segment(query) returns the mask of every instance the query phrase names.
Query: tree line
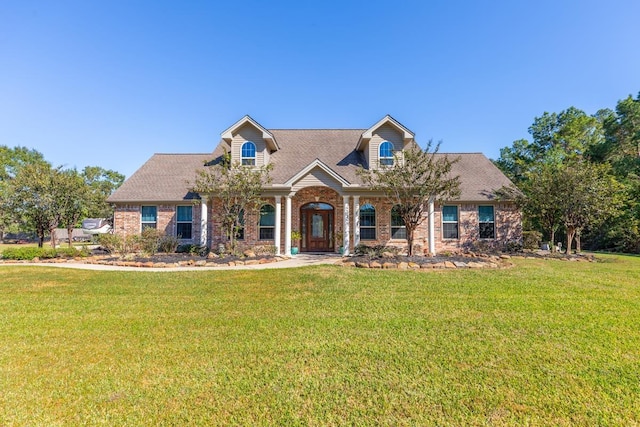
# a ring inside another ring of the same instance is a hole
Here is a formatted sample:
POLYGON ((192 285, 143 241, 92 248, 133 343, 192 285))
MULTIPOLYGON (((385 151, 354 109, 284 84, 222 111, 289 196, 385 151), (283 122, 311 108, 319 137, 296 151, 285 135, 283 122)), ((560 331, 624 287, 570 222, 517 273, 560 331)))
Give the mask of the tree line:
POLYGON ((71 236, 73 228, 80 224, 82 219, 87 217, 110 218, 113 214, 113 208, 106 201, 107 197, 124 182, 124 175, 114 171, 95 166, 87 166, 81 171, 75 169, 66 169, 61 166, 55 167, 38 151, 24 147, 11 147, 0 145, 0 241, 7 231, 31 232, 37 234, 40 248, 46 236, 50 234, 52 247, 56 245, 54 229, 62 227, 66 228, 71 236))
POLYGON ((591 115, 573 106, 558 113, 546 113, 535 118, 528 130, 532 138, 514 141, 512 145, 501 149, 499 158, 494 162, 512 181, 519 188, 504 191, 516 198, 523 209, 525 230, 539 231, 553 246, 563 236, 565 249, 580 251, 583 247, 594 250, 609 250, 640 253, 640 94, 635 98, 631 96, 618 101, 615 110, 604 108, 591 115))

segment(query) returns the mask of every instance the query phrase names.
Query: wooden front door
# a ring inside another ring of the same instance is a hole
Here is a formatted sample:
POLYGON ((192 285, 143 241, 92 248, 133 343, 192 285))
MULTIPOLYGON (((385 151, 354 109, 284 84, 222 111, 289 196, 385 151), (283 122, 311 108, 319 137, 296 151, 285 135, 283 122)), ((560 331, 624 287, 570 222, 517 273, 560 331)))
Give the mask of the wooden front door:
POLYGON ((329 210, 323 209, 315 209, 311 208, 304 209, 302 217, 303 243, 303 251, 310 252, 324 252, 333 250, 333 240, 332 236, 333 228, 333 209, 329 210))

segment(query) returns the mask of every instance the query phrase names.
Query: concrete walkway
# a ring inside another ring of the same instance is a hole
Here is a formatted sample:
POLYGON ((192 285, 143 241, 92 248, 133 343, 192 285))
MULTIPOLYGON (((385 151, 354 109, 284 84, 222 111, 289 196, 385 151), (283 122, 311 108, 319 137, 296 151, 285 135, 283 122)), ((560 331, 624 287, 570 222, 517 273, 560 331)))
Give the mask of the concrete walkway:
POLYGON ((205 267, 197 267, 193 266, 160 268, 148 267, 130 267, 110 265, 94 264, 87 264, 79 262, 55 263, 0 263, 0 266, 35 266, 61 268, 68 268, 84 270, 109 271, 131 271, 154 272, 173 272, 196 271, 213 271, 236 270, 256 270, 267 269, 294 268, 308 266, 328 264, 335 264, 343 258, 337 254, 324 254, 300 254, 293 256, 289 259, 283 261, 264 264, 233 266, 205 267))

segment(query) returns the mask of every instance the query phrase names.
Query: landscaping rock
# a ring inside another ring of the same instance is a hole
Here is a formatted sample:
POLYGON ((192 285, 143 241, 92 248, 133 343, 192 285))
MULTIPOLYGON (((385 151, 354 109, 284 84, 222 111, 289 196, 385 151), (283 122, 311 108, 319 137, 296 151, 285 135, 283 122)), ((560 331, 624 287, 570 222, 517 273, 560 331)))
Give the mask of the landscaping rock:
POLYGON ((386 269, 394 269, 398 267, 396 263, 390 262, 384 262, 382 265, 383 268, 386 269))
POLYGON ((449 261, 444 261, 444 268, 453 269, 457 268, 456 267, 456 266, 453 262, 449 261))
POLYGON ((398 269, 404 270, 408 269, 408 263, 406 262, 401 262, 399 263, 398 264, 398 269))
POLYGON ((356 267, 361 268, 370 268, 370 267, 369 263, 363 262, 357 262, 355 263, 356 267))
POLYGON ((369 264, 370 268, 375 268, 379 269, 383 267, 382 266, 379 262, 375 261, 373 261, 369 264))

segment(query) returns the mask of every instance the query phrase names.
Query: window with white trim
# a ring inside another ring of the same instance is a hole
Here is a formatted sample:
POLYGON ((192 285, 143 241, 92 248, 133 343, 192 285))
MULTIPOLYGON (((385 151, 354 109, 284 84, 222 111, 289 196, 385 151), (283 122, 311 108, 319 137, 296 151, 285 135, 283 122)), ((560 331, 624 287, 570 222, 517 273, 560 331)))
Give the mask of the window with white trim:
POLYGON ((391 211, 391 239, 406 239, 407 235, 405 222, 400 214, 400 205, 394 205, 391 211))
POLYGON ((393 150, 394 148, 392 143, 388 141, 385 141, 380 144, 379 149, 379 164, 382 166, 392 166, 394 163, 394 159, 393 150))
POLYGON ((178 238, 183 239, 192 239, 193 221, 193 206, 176 206, 176 234, 178 238))
POLYGON ((141 206, 141 229, 143 230, 147 228, 157 228, 157 206, 141 206))
POLYGON ((249 140, 242 145, 241 150, 241 165, 256 166, 256 147, 254 143, 249 140))
POLYGON ((363 240, 376 240, 376 211, 374 207, 370 204, 365 204, 360 207, 360 238, 363 240))
POLYGON ((479 237, 482 239, 495 239, 495 223, 494 206, 478 206, 479 218, 479 237))
POLYGON ((442 206, 442 221, 443 239, 459 239, 458 228, 458 206, 442 206))
POLYGON ((275 209, 272 205, 266 204, 261 207, 260 211, 259 232, 259 240, 274 240, 275 220, 275 209))

